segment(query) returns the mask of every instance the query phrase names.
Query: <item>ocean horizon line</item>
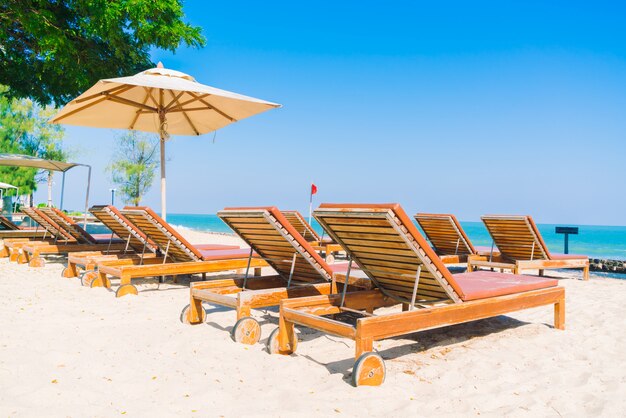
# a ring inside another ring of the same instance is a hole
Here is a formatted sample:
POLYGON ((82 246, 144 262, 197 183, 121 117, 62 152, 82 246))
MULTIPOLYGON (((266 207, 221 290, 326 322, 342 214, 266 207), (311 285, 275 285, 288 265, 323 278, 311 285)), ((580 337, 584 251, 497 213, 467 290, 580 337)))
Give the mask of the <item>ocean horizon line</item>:
MULTIPOLYGON (((561 222, 557 223, 549 222, 537 222, 535 221, 537 225, 550 226, 568 226, 591 227, 601 227, 622 228, 626 228, 626 224, 624 225, 593 224, 587 223, 575 223, 561 222)), ((168 217, 173 215, 180 216, 217 216, 217 213, 180 213, 168 212, 168 217)), ((464 223, 482 223, 481 219, 477 220, 471 220, 461 219, 457 217, 458 221, 464 223)), ((516 213, 514 214, 497 214, 500 215, 528 215, 526 214, 516 213)), ((301 211, 299 212, 308 219, 308 215, 301 211)), ((161 215, 161 213, 157 211, 157 214, 161 215)), ((488 215, 494 215, 496 214, 490 213, 488 215)))

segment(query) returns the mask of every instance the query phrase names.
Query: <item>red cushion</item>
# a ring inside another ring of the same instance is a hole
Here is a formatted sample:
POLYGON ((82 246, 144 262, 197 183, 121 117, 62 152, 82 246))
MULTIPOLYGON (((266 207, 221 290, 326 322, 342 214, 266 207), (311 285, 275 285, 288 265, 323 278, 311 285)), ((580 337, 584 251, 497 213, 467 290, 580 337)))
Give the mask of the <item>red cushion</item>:
POLYGON ((218 250, 235 249, 239 249, 240 247, 236 245, 213 244, 212 244, 193 244, 193 246, 199 250, 218 250))
MULTIPOLYGON (((204 261, 217 260, 227 260, 243 258, 248 258, 250 254, 250 249, 226 249, 222 250, 200 250, 200 252, 204 261)), ((257 256, 257 254, 253 252, 253 256, 257 256)))
MULTIPOLYGON (((348 266, 348 262, 341 262, 343 263, 339 263, 331 264, 329 265, 333 273, 346 273, 347 271, 348 266)), ((351 270, 352 271, 358 270, 359 268, 357 264, 356 263, 352 263, 351 270)))
POLYGON ((549 279, 541 277, 518 275, 486 271, 485 270, 468 273, 453 274, 454 278, 461 290, 461 295, 462 300, 467 301, 511 294, 557 286, 559 281, 553 279, 549 279))
POLYGON ((568 254, 560 254, 550 253, 551 257, 549 258, 557 260, 558 259, 562 260, 573 259, 588 259, 588 257, 584 255, 568 254))

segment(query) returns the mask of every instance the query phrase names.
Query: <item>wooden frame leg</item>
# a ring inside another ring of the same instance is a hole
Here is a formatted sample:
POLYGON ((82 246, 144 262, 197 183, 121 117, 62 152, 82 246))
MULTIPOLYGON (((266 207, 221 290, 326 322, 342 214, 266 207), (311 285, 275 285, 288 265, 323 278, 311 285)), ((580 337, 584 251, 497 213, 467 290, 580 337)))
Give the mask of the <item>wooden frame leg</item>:
POLYGON ((236 308, 237 321, 245 317, 250 317, 251 313, 251 309, 249 305, 245 304, 241 304, 241 302, 238 303, 240 303, 236 308))
POLYGON ((589 280, 589 277, 590 267, 588 263, 583 269, 583 278, 585 281, 589 280))
POLYGON ((554 304, 554 325, 556 329, 563 330, 565 329, 565 297, 558 302, 554 304))
POLYGON ((357 335, 355 339, 355 359, 357 359, 364 353, 373 351, 373 339, 370 337, 364 337, 357 335))
POLYGON ((196 324, 202 322, 202 316, 201 312, 203 309, 202 305, 202 301, 191 296, 190 301, 190 306, 188 318, 190 324, 196 324))
POLYGON ((69 262, 68 263, 67 267, 63 270, 62 275, 63 277, 68 278, 74 278, 78 276, 78 271, 77 266, 75 263, 69 262))
POLYGON ((15 249, 9 249, 9 258, 10 262, 18 262, 20 253, 19 250, 15 249))
POLYGON ((107 274, 102 272, 97 272, 97 274, 89 285, 93 288, 94 287, 101 287, 110 288, 110 280, 108 280, 107 274))
POLYGON ((295 347, 295 342, 291 339, 295 338, 294 323, 289 321, 285 320, 283 315, 281 314, 279 318, 279 328, 278 339, 279 353, 284 354, 290 354, 291 352, 290 347, 295 347))
POLYGON ((261 276, 262 274, 262 268, 260 267, 255 267, 254 270, 254 276, 261 276))
POLYGON ((16 260, 18 264, 25 264, 29 263, 31 259, 31 255, 26 251, 23 250, 21 251, 18 250, 18 255, 16 259, 16 260))
POLYGON ((544 269, 539 269, 539 276, 543 277, 544 275, 544 269))

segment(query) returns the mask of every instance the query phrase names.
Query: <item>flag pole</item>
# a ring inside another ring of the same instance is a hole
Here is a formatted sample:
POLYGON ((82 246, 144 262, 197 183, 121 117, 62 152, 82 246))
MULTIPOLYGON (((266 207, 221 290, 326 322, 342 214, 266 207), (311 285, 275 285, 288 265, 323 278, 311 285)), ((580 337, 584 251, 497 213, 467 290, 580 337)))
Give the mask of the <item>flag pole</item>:
POLYGON ((309 225, 311 225, 312 217, 312 206, 313 190, 311 186, 310 192, 310 196, 309 213, 309 225))

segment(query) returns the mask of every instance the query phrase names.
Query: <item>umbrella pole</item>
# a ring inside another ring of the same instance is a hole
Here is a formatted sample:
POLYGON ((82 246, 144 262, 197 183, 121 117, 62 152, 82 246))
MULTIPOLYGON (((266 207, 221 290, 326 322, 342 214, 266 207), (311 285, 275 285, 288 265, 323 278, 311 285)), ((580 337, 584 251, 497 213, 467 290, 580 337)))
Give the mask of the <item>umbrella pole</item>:
POLYGON ((161 159, 160 163, 161 179, 161 217, 166 221, 166 182, 165 159, 165 135, 163 130, 165 122, 165 115, 160 111, 159 118, 161 123, 159 131, 160 133, 160 155, 161 159))
POLYGON ((64 171, 62 174, 62 181, 61 192, 60 207, 61 212, 63 209, 64 197, 65 179, 66 172, 64 171))
POLYGON ((87 227, 87 217, 89 206, 89 195, 90 191, 91 173, 91 167, 90 165, 86 165, 88 168, 87 185, 85 201, 84 223, 84 227, 85 231, 87 227))

